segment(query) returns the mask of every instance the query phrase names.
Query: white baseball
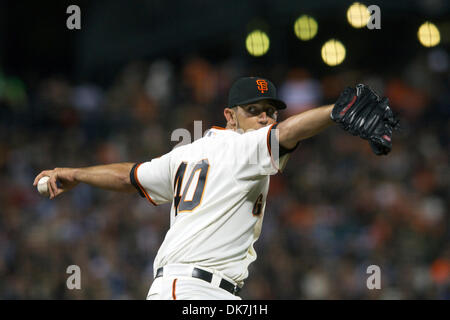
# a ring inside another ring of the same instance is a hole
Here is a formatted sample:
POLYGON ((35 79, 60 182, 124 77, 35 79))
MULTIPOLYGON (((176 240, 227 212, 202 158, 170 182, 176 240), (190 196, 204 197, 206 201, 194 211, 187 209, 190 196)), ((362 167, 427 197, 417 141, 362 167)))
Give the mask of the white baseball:
POLYGON ((48 176, 44 176, 38 181, 37 188, 38 192, 43 196, 49 197, 47 196, 51 195, 49 193, 47 182, 49 179, 49 177, 48 176))

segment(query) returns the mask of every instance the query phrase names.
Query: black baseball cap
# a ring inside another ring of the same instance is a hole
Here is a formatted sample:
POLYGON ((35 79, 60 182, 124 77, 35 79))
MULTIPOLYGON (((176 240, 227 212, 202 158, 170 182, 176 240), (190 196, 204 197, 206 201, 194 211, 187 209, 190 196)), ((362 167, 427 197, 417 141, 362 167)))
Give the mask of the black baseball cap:
POLYGON ((266 79, 258 77, 243 77, 234 82, 229 92, 228 101, 228 107, 231 108, 239 105, 243 105, 267 99, 278 109, 285 109, 286 105, 283 101, 278 99, 276 89, 272 82, 266 79))

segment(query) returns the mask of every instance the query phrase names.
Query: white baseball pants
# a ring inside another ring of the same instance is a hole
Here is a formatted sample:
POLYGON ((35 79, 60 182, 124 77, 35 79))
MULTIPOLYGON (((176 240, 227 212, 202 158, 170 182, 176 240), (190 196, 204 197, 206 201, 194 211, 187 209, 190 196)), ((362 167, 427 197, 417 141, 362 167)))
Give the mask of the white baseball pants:
POLYGON ((147 300, 242 300, 241 298, 219 287, 220 282, 222 278, 213 273, 213 277, 211 282, 191 277, 194 266, 183 264, 173 264, 164 267, 163 276, 154 279, 147 296, 147 300))

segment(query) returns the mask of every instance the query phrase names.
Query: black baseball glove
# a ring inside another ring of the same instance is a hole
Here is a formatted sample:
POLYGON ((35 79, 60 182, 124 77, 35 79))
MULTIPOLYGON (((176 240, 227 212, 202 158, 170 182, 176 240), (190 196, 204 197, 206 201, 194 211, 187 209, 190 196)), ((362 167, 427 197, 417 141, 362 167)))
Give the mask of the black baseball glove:
POLYGON ((388 97, 381 98, 371 89, 367 85, 359 84, 354 88, 348 87, 342 92, 335 105, 331 113, 331 119, 340 125, 346 131, 369 141, 370 146, 376 155, 386 155, 392 150, 392 132, 399 127, 399 122, 393 114, 389 106, 388 97))

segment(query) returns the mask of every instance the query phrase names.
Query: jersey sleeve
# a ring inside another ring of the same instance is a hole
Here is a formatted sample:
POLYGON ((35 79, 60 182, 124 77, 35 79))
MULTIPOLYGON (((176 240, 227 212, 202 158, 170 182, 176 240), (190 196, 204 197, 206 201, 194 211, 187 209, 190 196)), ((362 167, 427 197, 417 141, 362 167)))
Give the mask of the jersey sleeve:
POLYGON ((131 182, 136 188, 141 196, 144 197, 154 205, 166 203, 173 200, 173 191, 170 180, 170 153, 147 162, 139 163, 134 165, 130 172, 130 178, 131 182))
POLYGON ((280 150, 275 132, 276 124, 256 130, 247 132, 236 138, 236 148, 235 152, 238 165, 238 176, 245 179, 246 178, 258 176, 271 175, 275 174, 282 170, 289 156, 289 152, 281 157, 280 156, 280 150))

